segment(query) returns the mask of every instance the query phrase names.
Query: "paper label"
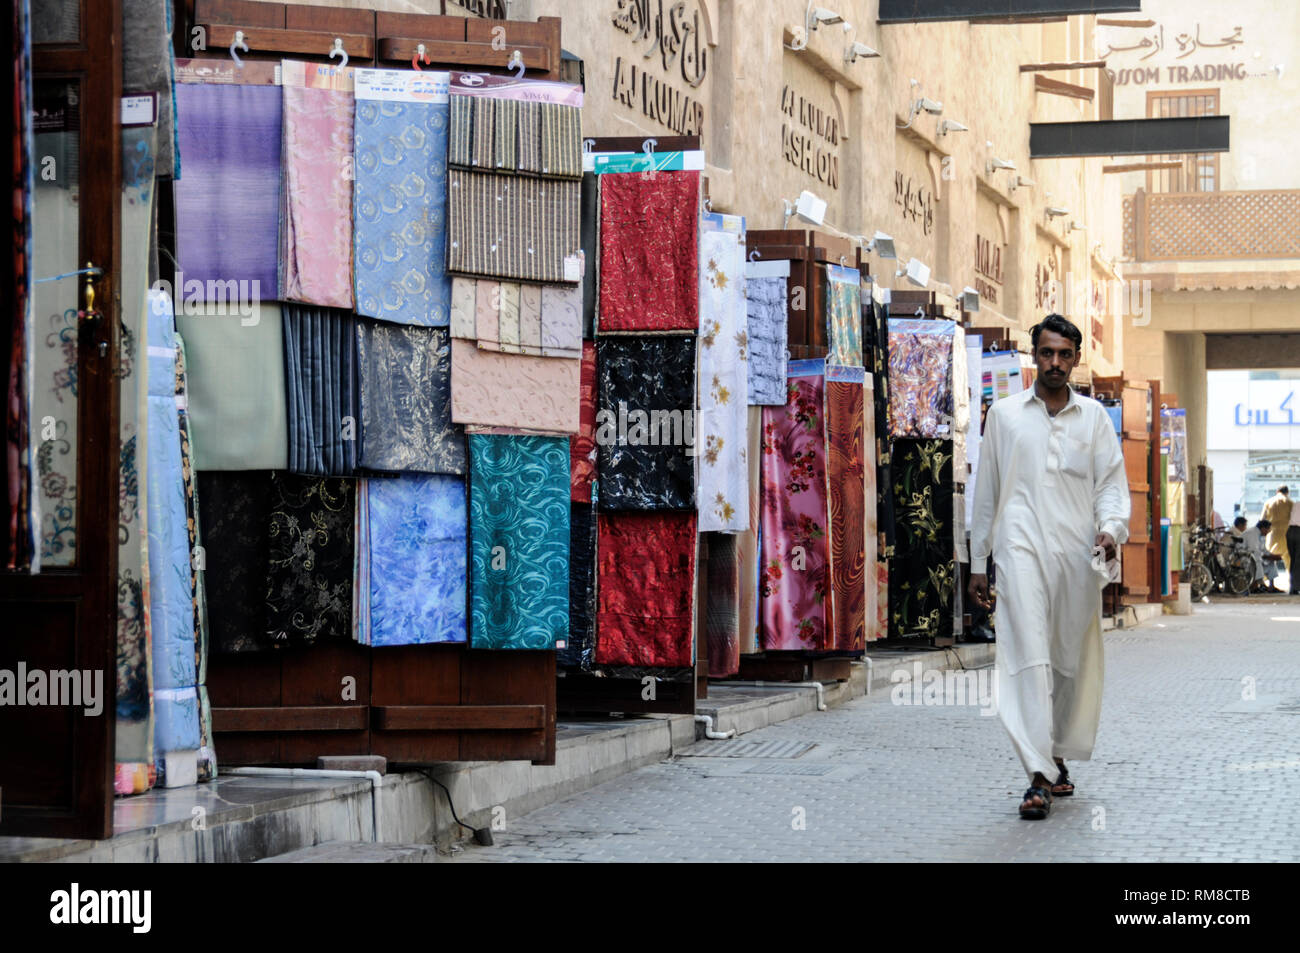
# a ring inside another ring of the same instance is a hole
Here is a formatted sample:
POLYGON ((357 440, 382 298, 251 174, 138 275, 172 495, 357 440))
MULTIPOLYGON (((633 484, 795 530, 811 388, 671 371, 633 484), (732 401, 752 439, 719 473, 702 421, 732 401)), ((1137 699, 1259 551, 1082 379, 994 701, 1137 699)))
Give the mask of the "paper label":
POLYGON ((418 102, 445 104, 449 102, 449 90, 450 72, 403 70, 385 70, 357 69, 355 76, 355 96, 360 100, 408 102, 418 102))

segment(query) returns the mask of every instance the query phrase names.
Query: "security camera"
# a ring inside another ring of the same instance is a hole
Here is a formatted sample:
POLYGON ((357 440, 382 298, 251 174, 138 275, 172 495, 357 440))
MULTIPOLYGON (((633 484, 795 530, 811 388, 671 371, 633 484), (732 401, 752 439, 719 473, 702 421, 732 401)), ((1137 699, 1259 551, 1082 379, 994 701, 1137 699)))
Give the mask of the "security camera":
POLYGON ((1014 192, 1018 188, 1027 188, 1036 186, 1035 181, 1025 176, 1016 175, 1013 179, 1009 186, 1010 191, 1014 192))
POLYGON ((942 103, 934 101, 923 96, 917 103, 918 109, 937 115, 942 114, 943 108, 942 103))
POLYGON ((938 125, 937 132, 939 136, 943 136, 950 132, 962 132, 969 131, 968 127, 956 120, 944 119, 938 125))
POLYGON ((818 7, 811 10, 808 16, 808 22, 811 29, 816 30, 820 24, 824 24, 829 25, 843 22, 843 16, 827 9, 818 7))
POLYGON ((1008 160, 1004 160, 996 157, 991 157, 986 164, 986 175, 991 176, 993 172, 1000 169, 1002 170, 1015 171, 1016 167, 1014 163, 1008 160))
POLYGON ((1067 208, 1059 207, 1047 207, 1045 210, 1046 214, 1051 218, 1061 217, 1071 214, 1067 208))
POLYGON ((853 63, 859 58, 866 58, 879 57, 880 54, 872 48, 860 42, 855 42, 845 49, 844 58, 845 63, 853 63))

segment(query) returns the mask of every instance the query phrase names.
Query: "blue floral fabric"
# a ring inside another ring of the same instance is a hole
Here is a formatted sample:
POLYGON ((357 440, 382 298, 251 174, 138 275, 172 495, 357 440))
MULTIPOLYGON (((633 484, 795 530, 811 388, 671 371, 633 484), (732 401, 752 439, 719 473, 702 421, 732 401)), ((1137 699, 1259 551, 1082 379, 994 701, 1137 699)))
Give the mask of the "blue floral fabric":
POLYGON ((448 104, 358 99, 355 120, 355 273, 357 309, 360 314, 397 323, 427 326, 445 326, 449 323, 450 281, 446 273, 446 233, 448 104))
POLYGON ((484 649, 553 649, 569 639, 569 597, 570 495, 568 439, 560 437, 470 434, 470 530, 473 570, 471 592, 471 646, 484 649))

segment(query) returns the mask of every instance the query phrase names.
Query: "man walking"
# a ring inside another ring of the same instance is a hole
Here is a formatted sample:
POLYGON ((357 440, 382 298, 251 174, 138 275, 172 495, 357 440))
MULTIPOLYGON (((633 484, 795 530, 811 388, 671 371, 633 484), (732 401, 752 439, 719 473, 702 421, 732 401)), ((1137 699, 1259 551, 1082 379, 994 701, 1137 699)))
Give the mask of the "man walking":
POLYGON ((982 443, 972 527, 970 596, 978 606, 991 606, 986 567, 992 553, 998 580, 996 683, 999 714, 1031 782, 1018 809, 1024 819, 1046 817, 1053 797, 1074 793, 1063 758, 1090 759, 1100 714, 1102 686, 1101 589, 1091 565, 1096 548, 1113 560, 1117 546, 1128 539, 1129 491, 1121 449, 1109 417, 1097 401, 1074 392, 1067 380, 1080 359, 1081 331, 1064 317, 1052 313, 1030 331, 1038 374, 1033 388, 995 402, 988 413, 982 443))
POLYGON ((1286 539, 1293 506, 1289 498, 1288 487, 1284 485, 1279 487, 1275 495, 1266 502, 1261 513, 1261 519, 1268 521, 1272 528, 1267 539, 1267 547, 1274 555, 1281 556, 1289 573, 1291 565, 1286 539))
POLYGON ((1300 506, 1292 505, 1289 516, 1289 523, 1286 530, 1286 545, 1290 578, 1289 595, 1300 595, 1300 506))

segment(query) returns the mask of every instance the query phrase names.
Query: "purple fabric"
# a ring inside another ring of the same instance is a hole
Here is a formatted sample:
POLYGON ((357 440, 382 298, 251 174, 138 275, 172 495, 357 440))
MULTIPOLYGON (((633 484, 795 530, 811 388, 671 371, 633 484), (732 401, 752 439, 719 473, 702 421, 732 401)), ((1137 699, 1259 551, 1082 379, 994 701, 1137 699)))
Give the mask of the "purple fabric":
MULTIPOLYGON (((208 280, 260 282, 260 299, 269 300, 276 298, 279 198, 281 163, 282 90, 276 85, 177 84, 176 93, 180 148, 184 158, 184 176, 176 182, 177 259, 186 283, 195 278, 207 285, 208 280)), ((176 288, 177 301, 184 300, 184 286, 176 288)), ((252 286, 243 294, 252 297, 252 286)))

